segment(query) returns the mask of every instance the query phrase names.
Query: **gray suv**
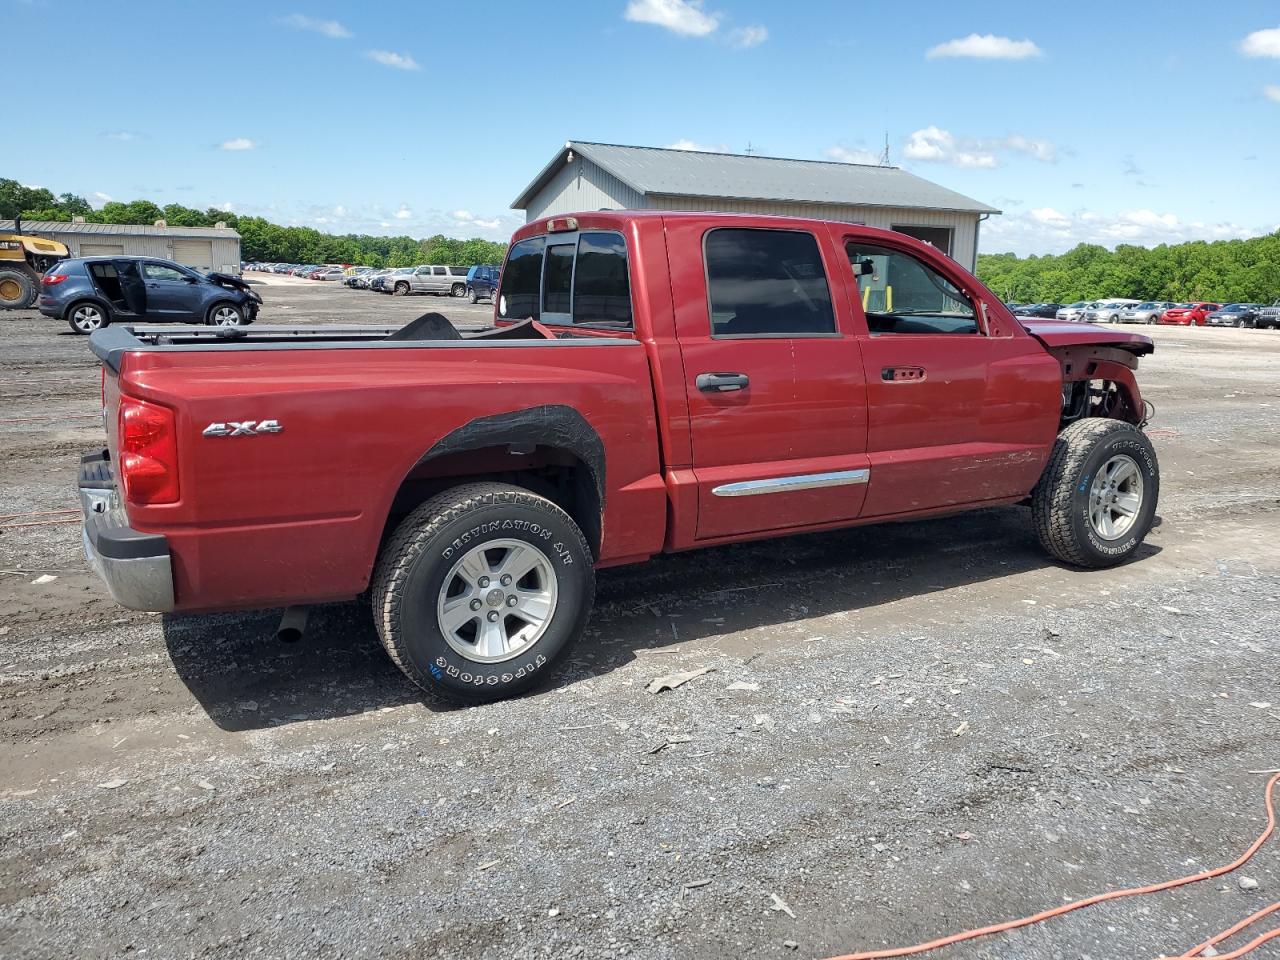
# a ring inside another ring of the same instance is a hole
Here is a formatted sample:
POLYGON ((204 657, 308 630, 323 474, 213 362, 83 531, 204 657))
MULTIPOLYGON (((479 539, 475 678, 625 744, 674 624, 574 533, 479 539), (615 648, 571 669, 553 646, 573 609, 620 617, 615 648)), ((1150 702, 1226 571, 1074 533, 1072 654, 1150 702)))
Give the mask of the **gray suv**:
POLYGON ((219 273, 202 274, 175 262, 145 257, 88 257, 63 260, 47 271, 41 279, 38 309, 46 316, 65 320, 76 334, 89 334, 115 321, 186 323, 237 326, 253 322, 263 301, 241 278, 219 273))
POLYGON ((436 265, 425 265, 414 268, 406 277, 396 277, 394 282, 386 285, 395 296, 415 293, 448 294, 459 298, 466 294, 467 268, 436 265))

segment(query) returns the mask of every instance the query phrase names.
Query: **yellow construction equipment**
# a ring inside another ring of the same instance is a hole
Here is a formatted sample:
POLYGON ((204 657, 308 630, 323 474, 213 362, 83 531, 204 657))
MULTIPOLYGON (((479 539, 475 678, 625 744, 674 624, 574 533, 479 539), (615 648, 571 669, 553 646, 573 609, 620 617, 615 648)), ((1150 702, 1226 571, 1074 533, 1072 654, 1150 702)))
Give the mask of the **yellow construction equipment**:
POLYGON ((16 218, 13 231, 0 230, 0 309, 18 309, 34 306, 38 297, 41 275, 53 265, 69 256, 69 249, 60 242, 30 235, 23 235, 21 220, 16 218))

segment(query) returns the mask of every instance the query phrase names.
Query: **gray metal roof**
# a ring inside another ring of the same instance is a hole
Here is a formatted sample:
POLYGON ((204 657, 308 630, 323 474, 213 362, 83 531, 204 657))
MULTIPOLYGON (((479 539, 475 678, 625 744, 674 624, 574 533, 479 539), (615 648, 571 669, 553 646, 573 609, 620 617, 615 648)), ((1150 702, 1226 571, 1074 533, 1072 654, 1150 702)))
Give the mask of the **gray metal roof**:
MULTIPOLYGON (((119 236, 123 235, 213 239, 217 238, 240 239, 238 232, 230 228, 172 226, 160 227, 150 224, 111 224, 101 223, 22 220, 23 231, 33 234, 74 234, 119 236)), ((15 224, 13 220, 0 219, 0 230, 12 230, 15 224)))
POLYGON ((513 209, 526 209, 530 200, 564 163, 569 149, 586 158, 640 193, 732 199, 826 203, 865 206, 922 208, 977 213, 997 213, 1001 211, 895 167, 805 160, 569 141, 511 205, 513 209))

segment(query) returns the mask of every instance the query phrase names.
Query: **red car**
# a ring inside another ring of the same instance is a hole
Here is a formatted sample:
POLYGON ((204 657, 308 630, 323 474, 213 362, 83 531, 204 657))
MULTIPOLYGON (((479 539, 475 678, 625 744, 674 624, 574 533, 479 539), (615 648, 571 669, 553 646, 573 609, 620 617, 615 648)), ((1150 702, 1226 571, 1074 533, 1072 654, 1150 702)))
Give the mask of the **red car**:
POLYGON ((1151 526, 1161 481, 1134 372, 1153 342, 1129 331, 1014 317, 990 290, 937 249, 902 234, 848 223, 727 214, 611 210, 537 220, 518 229, 500 277, 493 329, 462 334, 437 313, 397 326, 109 327, 92 335, 91 347, 102 362, 107 449, 83 457, 79 481, 87 556, 118 602, 134 609, 187 612, 286 606, 281 635, 301 633, 299 606, 369 595, 377 631, 392 659, 422 687, 459 700, 490 700, 521 693, 553 670, 583 633, 593 600, 595 568, 641 562, 662 552, 996 506, 1029 504, 1040 544, 1063 564, 1101 569, 1131 558, 1151 526))
POLYGON ((1206 325, 1206 319, 1209 313, 1220 309, 1221 304, 1210 302, 1192 302, 1179 304, 1167 310, 1161 315, 1159 323, 1166 325, 1206 325))

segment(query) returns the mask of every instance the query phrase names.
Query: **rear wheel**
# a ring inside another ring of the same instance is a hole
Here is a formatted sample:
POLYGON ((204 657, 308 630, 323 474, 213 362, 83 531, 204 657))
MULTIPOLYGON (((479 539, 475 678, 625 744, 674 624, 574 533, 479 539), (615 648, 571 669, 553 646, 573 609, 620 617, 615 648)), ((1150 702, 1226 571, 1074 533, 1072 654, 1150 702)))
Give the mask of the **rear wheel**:
POLYGON ((110 321, 106 310, 98 304, 90 302, 82 302, 71 307, 66 314, 66 318, 73 332, 80 334, 89 334, 106 326, 110 321))
POLYGON ((1104 568, 1125 561, 1140 545, 1152 526, 1159 494, 1159 469, 1152 443, 1133 423, 1103 418, 1086 418, 1069 425, 1059 433, 1048 463, 1032 495, 1032 510, 1039 542, 1048 552, 1061 561, 1086 568, 1104 568))
POLYGON ((5 268, 0 270, 0 309, 20 309, 29 307, 34 304, 38 296, 38 282, 29 272, 19 269, 5 268))
POLYGON ((459 298, 465 295, 466 291, 465 283, 456 283, 452 285, 451 291, 451 295, 456 298, 459 298))
POLYGON ((448 490, 419 507, 403 520, 381 552, 371 589, 376 629, 389 655, 411 680, 428 691, 465 702, 483 702, 514 696, 539 683, 569 651, 585 629, 595 591, 592 554, 579 528, 557 505, 520 487, 479 482, 448 490))

